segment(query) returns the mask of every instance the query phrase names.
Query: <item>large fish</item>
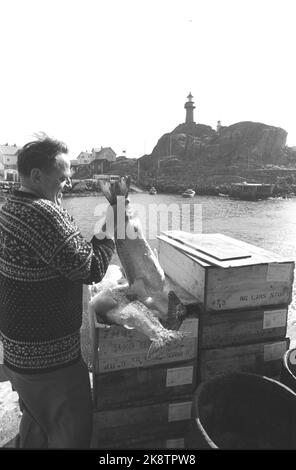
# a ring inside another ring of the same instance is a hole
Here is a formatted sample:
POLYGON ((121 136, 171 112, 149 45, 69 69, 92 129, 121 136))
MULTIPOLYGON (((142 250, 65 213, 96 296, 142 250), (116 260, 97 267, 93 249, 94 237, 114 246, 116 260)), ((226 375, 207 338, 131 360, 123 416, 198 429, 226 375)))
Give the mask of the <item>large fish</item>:
POLYGON ((111 205, 117 204, 114 208, 115 227, 114 234, 116 249, 124 272, 129 284, 129 288, 127 294, 131 300, 141 300, 148 308, 157 309, 162 320, 166 322, 166 326, 170 327, 183 317, 185 313, 185 309, 173 291, 170 291, 165 279, 165 275, 156 255, 149 245, 144 235, 139 218, 134 213, 127 197, 130 185, 130 177, 121 177, 114 182, 103 180, 99 180, 99 184, 103 193, 111 205), (118 206, 120 210, 118 218, 118 206))
POLYGON ((125 306, 123 298, 119 299, 114 297, 116 290, 115 285, 107 290, 103 288, 99 294, 95 296, 92 304, 100 318, 108 322, 120 324, 129 328, 135 328, 150 338, 152 342, 149 354, 170 343, 182 338, 185 334, 170 329, 179 327, 186 310, 173 291, 169 291, 165 278, 165 275, 156 255, 152 250, 144 236, 139 219, 135 216, 127 198, 130 184, 130 177, 120 177, 118 181, 112 182, 104 180, 99 180, 100 187, 107 200, 114 206, 115 226, 114 235, 117 252, 129 286, 123 290, 126 301, 125 306), (123 214, 118 215, 117 210, 119 204, 123 214))
POLYGON ((151 340, 151 344, 147 354, 147 360, 164 347, 176 341, 181 340, 184 336, 183 332, 168 329, 163 326, 158 317, 159 313, 157 310, 153 310, 149 308, 142 302, 138 300, 130 301, 127 297, 128 283, 114 285, 112 281, 107 280, 91 287, 92 297, 90 301, 90 305, 97 317, 98 322, 104 325, 110 325, 114 324, 121 325, 128 329, 134 329, 141 332, 151 340))

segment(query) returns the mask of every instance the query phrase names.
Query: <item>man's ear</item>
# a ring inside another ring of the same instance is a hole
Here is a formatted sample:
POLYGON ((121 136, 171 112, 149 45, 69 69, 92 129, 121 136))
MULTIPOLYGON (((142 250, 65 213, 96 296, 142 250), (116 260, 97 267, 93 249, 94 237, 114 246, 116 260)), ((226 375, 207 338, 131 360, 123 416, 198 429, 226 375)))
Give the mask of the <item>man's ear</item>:
POLYGON ((41 170, 38 168, 33 168, 31 171, 30 176, 30 180, 31 178, 32 183, 36 184, 40 184, 42 175, 41 170))

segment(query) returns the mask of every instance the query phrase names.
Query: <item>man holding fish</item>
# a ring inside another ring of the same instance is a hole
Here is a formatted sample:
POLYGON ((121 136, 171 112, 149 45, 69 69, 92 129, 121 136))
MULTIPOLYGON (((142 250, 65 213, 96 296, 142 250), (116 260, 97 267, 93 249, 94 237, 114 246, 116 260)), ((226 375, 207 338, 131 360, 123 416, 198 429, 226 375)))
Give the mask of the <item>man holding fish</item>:
POLYGON ((23 448, 86 448, 90 446, 92 427, 92 403, 88 369, 81 357, 80 344, 80 329, 82 322, 82 285, 102 281, 114 251, 114 241, 108 237, 94 236, 90 242, 83 239, 73 219, 61 206, 62 191, 71 184, 70 162, 67 156, 67 147, 60 142, 43 135, 41 139, 26 144, 20 151, 18 157, 18 169, 22 186, 7 201, 0 210, 0 337, 3 343, 4 355, 4 372, 19 395, 22 417, 20 427, 19 446, 23 448))
POLYGON ((92 406, 88 371, 80 353, 80 329, 82 321, 82 284, 94 284, 90 306, 102 323, 114 323, 139 330, 151 340, 148 357, 175 341, 182 339, 184 333, 175 331, 186 312, 176 295, 168 289, 164 273, 156 256, 145 239, 139 222, 133 213, 127 198, 130 181, 129 177, 121 177, 115 182, 101 182, 101 190, 111 204, 107 213, 113 220, 107 219, 100 232, 89 242, 83 239, 73 219, 61 206, 62 193, 65 187, 70 186, 70 165, 67 155, 67 146, 46 136, 24 146, 18 156, 18 167, 22 187, 5 203, 0 211, 0 333, 4 348, 4 371, 19 395, 23 413, 20 428, 20 447, 67 448, 89 447, 91 438, 92 406), (103 280, 115 247, 112 236, 126 277, 125 284, 122 279, 103 280))

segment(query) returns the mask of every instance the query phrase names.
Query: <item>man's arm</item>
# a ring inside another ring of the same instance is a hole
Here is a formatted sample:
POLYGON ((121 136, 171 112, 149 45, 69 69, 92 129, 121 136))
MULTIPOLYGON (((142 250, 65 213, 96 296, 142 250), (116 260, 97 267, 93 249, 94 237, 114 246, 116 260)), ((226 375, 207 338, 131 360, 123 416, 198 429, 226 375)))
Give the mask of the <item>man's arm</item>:
MULTIPOLYGON (((82 280, 84 284, 90 284, 93 282, 100 282, 105 274, 115 249, 115 245, 112 239, 114 232, 112 225, 105 222, 99 233, 93 236, 92 240, 89 242, 84 239, 74 223, 73 224, 73 233, 65 238, 59 247, 55 251, 51 259, 49 264, 62 275, 73 281, 82 280)), ((113 208, 109 207, 107 214, 113 214, 113 208)), ((67 228, 69 228, 69 220, 66 220, 67 228)))

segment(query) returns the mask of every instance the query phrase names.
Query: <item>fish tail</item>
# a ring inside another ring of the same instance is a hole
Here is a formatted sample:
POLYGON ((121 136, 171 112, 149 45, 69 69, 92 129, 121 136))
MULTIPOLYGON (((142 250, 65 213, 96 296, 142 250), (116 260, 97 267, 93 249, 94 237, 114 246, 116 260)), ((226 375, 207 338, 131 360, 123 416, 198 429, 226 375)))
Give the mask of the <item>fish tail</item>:
POLYGON ((111 204, 116 202, 116 197, 113 191, 111 190, 113 189, 111 184, 110 181, 107 181, 101 180, 99 178, 98 183, 99 187, 101 191, 109 202, 111 204))
POLYGON ((168 296, 168 313, 166 325, 167 328, 172 328, 176 330, 180 327, 181 324, 183 319, 186 315, 187 311, 186 312, 186 308, 175 293, 174 291, 169 291, 168 296))
POLYGON ((131 180, 131 176, 121 176, 123 177, 118 177, 118 181, 112 182, 109 180, 98 179, 98 183, 100 188, 102 192, 106 198, 111 204, 115 204, 117 200, 117 196, 123 196, 127 197, 129 191, 131 180))
POLYGON ((162 339, 158 339, 156 340, 152 340, 152 341, 148 350, 146 357, 147 360, 152 358, 157 352, 165 346, 165 344, 163 340, 162 339))
POLYGON ((153 339, 147 353, 146 359, 150 359, 160 350, 164 348, 177 341, 181 341, 187 334, 186 333, 172 330, 167 330, 165 335, 159 338, 155 339, 153 339))
POLYGON ((115 182, 115 188, 116 196, 119 195, 127 197, 130 187, 131 181, 131 177, 129 176, 121 176, 118 181, 115 182))

